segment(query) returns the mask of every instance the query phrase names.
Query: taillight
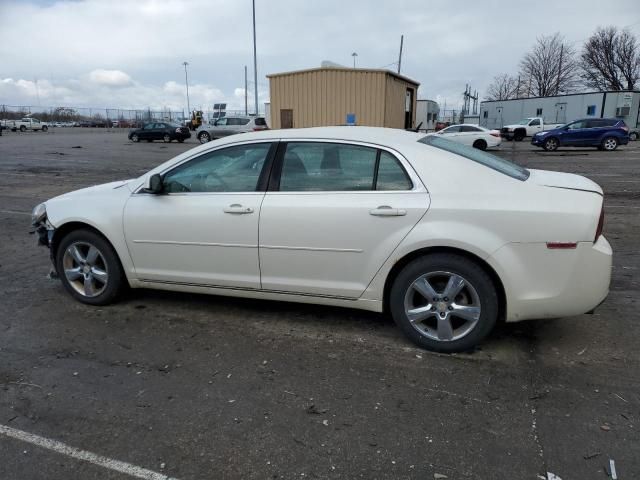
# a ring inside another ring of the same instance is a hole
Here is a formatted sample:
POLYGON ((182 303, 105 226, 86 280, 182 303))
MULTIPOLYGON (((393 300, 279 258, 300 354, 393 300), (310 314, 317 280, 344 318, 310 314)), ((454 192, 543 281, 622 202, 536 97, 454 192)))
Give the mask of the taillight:
POLYGON ((624 126, 620 127, 620 128, 627 133, 629 132, 629 127, 625 126, 624 126))
POLYGON ((499 137, 501 136, 499 132, 495 131, 491 132, 490 131, 490 135, 495 137, 499 137))
POLYGON ((597 241, 602 234, 603 230, 604 222, 604 203, 603 203, 598 223, 594 239, 594 243, 597 241))

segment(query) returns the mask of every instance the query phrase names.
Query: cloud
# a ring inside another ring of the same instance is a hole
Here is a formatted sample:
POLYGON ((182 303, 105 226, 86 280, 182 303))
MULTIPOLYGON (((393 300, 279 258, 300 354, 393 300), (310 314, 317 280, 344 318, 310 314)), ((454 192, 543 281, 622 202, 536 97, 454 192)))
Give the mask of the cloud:
POLYGON ((97 69, 89 72, 89 80, 97 84, 112 87, 124 87, 132 84, 132 80, 130 76, 124 72, 119 70, 111 70, 97 69))

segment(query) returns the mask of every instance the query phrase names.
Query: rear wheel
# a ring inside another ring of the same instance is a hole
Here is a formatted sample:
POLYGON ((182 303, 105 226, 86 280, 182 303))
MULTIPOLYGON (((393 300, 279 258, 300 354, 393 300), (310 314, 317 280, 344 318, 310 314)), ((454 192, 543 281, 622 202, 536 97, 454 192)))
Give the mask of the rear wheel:
POLYGON ((484 151, 485 150, 487 149, 487 143, 485 140, 479 139, 473 143, 473 147, 484 151))
POLYGON ((48 130, 48 126, 44 125, 42 128, 42 130, 43 132, 47 132, 48 130))
POLYGON ((115 300, 125 283, 123 271, 115 251, 111 245, 101 236, 93 231, 81 229, 70 232, 62 239, 56 252, 56 267, 64 288, 78 301, 93 305, 105 305, 115 300))
POLYGON ((636 141, 638 138, 638 133, 636 132, 631 132, 629 135, 629 139, 632 141, 636 141))
POLYGON ((553 137, 552 137, 545 140, 543 146, 544 150, 549 151, 553 151, 557 150, 558 146, 558 142, 559 143, 557 139, 553 137))
POLYGON ((618 144, 618 140, 614 137, 608 137, 603 140, 601 145, 604 150, 607 151, 613 151, 617 148, 618 144))
POLYGON ((395 322, 412 341, 421 347, 440 352, 457 352, 467 350, 475 346, 485 338, 495 325, 498 314, 498 298, 495 287, 490 277, 480 266, 464 257, 454 254, 434 254, 417 259, 407 265, 399 274, 393 284, 389 299, 391 312, 395 322))
POLYGON ((198 134, 198 140, 203 144, 209 142, 211 139, 211 137, 209 133, 205 131, 202 132, 198 134))
POLYGON ((25 132, 26 131, 26 127, 23 125, 22 124, 19 128, 19 129, 21 132, 25 132))
POLYGON ((171 142, 171 138, 169 134, 165 134, 163 137, 163 141, 166 143, 170 143, 171 142))

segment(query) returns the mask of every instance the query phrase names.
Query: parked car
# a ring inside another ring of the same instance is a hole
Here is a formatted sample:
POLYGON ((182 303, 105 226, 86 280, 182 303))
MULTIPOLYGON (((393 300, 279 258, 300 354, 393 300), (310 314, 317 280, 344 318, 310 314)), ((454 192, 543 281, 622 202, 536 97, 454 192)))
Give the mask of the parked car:
POLYGON ((128 138, 134 142, 138 142, 141 140, 145 140, 151 142, 154 140, 162 140, 166 143, 176 140, 181 143, 186 139, 190 138, 191 134, 188 128, 183 126, 167 122, 153 122, 145 124, 142 128, 129 131, 128 138))
POLYGON ((41 131, 46 132, 48 129, 48 124, 39 120, 35 118, 29 117, 25 117, 19 120, 4 120, 3 125, 5 128, 15 132, 16 131, 24 132, 28 130, 33 131, 41 131))
POLYGON ((557 128, 564 124, 553 124, 545 123, 543 117, 530 117, 522 120, 516 124, 508 125, 504 126, 500 131, 502 136, 507 140, 521 141, 526 137, 534 136, 536 133, 557 128))
POLYGON ((620 145, 626 145, 629 140, 629 130, 624 121, 619 119, 613 118, 593 119, 589 118, 574 121, 559 128, 536 134, 532 139, 531 143, 548 151, 554 151, 561 146, 584 147, 596 147, 601 150, 613 151, 620 145))
POLYGON ((490 130, 480 126, 471 124, 459 124, 445 128, 429 135, 437 135, 450 140, 482 150, 485 150, 489 147, 498 147, 501 143, 501 136, 499 130, 490 130))
POLYGON ((589 179, 573 174, 526 169, 501 158, 439 137, 392 129, 365 127, 323 127, 242 134, 205 144, 181 154, 136 179, 95 186, 53 198, 34 208, 32 218, 40 243, 47 245, 65 290, 79 302, 100 306, 114 301, 123 287, 151 288, 340 306, 389 313, 408 337, 422 347, 447 352, 466 350, 478 344, 492 329, 498 319, 516 321, 577 315, 593 310, 608 294, 613 252, 603 234, 603 190, 589 179))
POLYGON ((258 117, 250 116, 244 117, 239 116, 235 117, 222 117, 215 120, 211 123, 207 125, 204 124, 198 128, 196 135, 200 143, 206 143, 214 139, 221 138, 230 135, 254 131, 267 130, 268 126, 264 117, 258 117))
POLYGON ((637 128, 630 128, 629 131, 629 139, 632 141, 637 141, 640 135, 640 130, 637 128))

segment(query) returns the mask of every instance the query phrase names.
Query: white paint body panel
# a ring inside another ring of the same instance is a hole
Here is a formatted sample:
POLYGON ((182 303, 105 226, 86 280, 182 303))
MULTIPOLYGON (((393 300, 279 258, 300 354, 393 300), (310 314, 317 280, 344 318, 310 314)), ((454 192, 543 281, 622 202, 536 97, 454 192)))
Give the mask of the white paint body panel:
POLYGON ((96 228, 115 246, 131 286, 335 305, 382 311, 386 281, 395 264, 407 255, 426 248, 455 248, 477 257, 495 272, 505 289, 507 321, 580 314, 597 306, 609 291, 612 251, 604 236, 593 242, 602 203, 602 191, 596 183, 577 175, 531 170, 529 180, 520 181, 464 158, 417 142, 424 134, 368 127, 328 127, 281 131, 267 131, 238 135, 201 145, 161 165, 136 180, 92 187, 46 201, 48 219, 56 229, 69 222, 81 222, 96 228), (375 146, 393 150, 409 170, 420 190, 411 192, 293 193, 286 192, 172 195, 163 198, 134 192, 148 183, 149 177, 211 150, 236 143, 278 140, 323 139, 375 146), (366 212, 383 204, 406 211, 406 216, 374 217, 366 212), (221 213, 225 205, 239 203, 253 208, 253 214, 235 216, 221 213), (545 242, 577 242, 573 250, 548 250, 545 242))
MULTIPOLYGON (((481 131, 465 132, 448 132, 448 127, 437 132, 428 134, 429 135, 436 135, 446 139, 454 141, 468 146, 472 146, 476 140, 484 140, 489 148, 498 147, 501 143, 501 137, 491 135, 490 131, 476 125, 468 125, 471 127, 481 129, 481 131)), ((461 125, 456 125, 457 127, 461 125)))

